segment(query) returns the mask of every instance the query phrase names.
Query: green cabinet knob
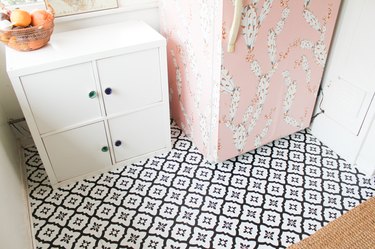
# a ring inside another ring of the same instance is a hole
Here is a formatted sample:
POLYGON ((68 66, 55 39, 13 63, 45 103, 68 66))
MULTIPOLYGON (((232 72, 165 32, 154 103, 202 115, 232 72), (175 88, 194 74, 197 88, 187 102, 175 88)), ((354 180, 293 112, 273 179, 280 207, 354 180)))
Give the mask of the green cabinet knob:
POLYGON ((103 146, 101 150, 103 152, 108 152, 109 150, 108 146, 103 146))
POLYGON ((93 97, 94 99, 97 95, 96 91, 90 91, 89 94, 89 98, 93 99, 93 97))

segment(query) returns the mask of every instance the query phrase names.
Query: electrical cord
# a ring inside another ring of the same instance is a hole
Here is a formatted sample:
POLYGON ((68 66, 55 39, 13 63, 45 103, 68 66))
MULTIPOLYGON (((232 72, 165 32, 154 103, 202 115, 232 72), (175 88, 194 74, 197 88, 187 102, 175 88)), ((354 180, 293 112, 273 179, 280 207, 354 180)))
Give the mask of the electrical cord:
POLYGON ((325 113, 325 111, 322 107, 322 105, 324 98, 324 94, 322 86, 319 91, 319 95, 321 95, 321 100, 318 106, 318 108, 320 111, 314 115, 312 117, 311 122, 313 122, 316 117, 320 115, 325 113))

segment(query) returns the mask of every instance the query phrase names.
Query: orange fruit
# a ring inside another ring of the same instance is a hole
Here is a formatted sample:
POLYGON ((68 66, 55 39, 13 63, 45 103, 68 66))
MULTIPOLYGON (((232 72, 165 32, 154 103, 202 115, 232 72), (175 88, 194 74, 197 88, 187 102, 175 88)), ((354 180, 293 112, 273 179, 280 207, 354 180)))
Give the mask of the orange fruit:
POLYGON ((10 38, 10 33, 8 32, 3 32, 5 33, 1 33, 0 36, 0 41, 5 42, 3 43, 8 43, 10 38))
POLYGON ((30 49, 27 43, 22 43, 18 45, 17 50, 22 51, 29 51, 30 49))
POLYGON ((7 44, 8 46, 13 48, 17 48, 18 46, 17 38, 15 36, 11 36, 9 40, 8 39, 8 44, 7 44))
POLYGON ((44 46, 45 44, 46 43, 42 40, 33 40, 28 42, 28 47, 32 50, 38 49, 44 46))
POLYGON ((27 43, 19 42, 15 36, 11 36, 9 40, 7 45, 10 47, 19 51, 26 51, 30 50, 30 49, 27 43))
POLYGON ((31 15, 26 11, 20 9, 16 9, 11 12, 10 19, 13 25, 19 27, 26 27, 30 25, 31 21, 31 15))
POLYGON ((48 12, 45 10, 36 10, 31 13, 31 25, 34 26, 42 26, 46 23, 50 23, 53 19, 53 15, 48 12))

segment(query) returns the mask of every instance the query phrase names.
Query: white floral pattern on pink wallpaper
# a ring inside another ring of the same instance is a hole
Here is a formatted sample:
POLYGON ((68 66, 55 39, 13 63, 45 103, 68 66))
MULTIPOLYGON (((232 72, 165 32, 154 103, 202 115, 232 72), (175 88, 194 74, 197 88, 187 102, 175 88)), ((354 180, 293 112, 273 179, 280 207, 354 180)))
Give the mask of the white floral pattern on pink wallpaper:
POLYGON ((162 32, 168 40, 168 63, 172 117, 192 139, 196 145, 210 161, 223 161, 309 126, 319 86, 326 61, 339 6, 340 0, 319 1, 315 0, 296 1, 284 0, 244 0, 240 28, 234 53, 226 52, 229 31, 233 16, 234 4, 232 0, 203 0, 199 1, 177 0, 161 0, 160 4, 162 32))

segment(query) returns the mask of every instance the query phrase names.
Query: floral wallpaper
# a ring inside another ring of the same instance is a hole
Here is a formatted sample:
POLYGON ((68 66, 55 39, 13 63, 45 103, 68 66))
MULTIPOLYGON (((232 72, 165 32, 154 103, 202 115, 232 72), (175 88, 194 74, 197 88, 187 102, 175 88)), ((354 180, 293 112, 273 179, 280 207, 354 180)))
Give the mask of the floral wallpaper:
POLYGON ((230 27, 233 19, 234 0, 203 0, 199 1, 177 0, 161 0, 160 4, 162 32, 168 40, 168 64, 170 87, 171 112, 174 119, 208 159, 212 161, 223 161, 305 128, 309 126, 325 64, 341 0, 318 1, 314 0, 295 1, 283 0, 243 0, 241 23, 234 54, 226 51, 230 27))

